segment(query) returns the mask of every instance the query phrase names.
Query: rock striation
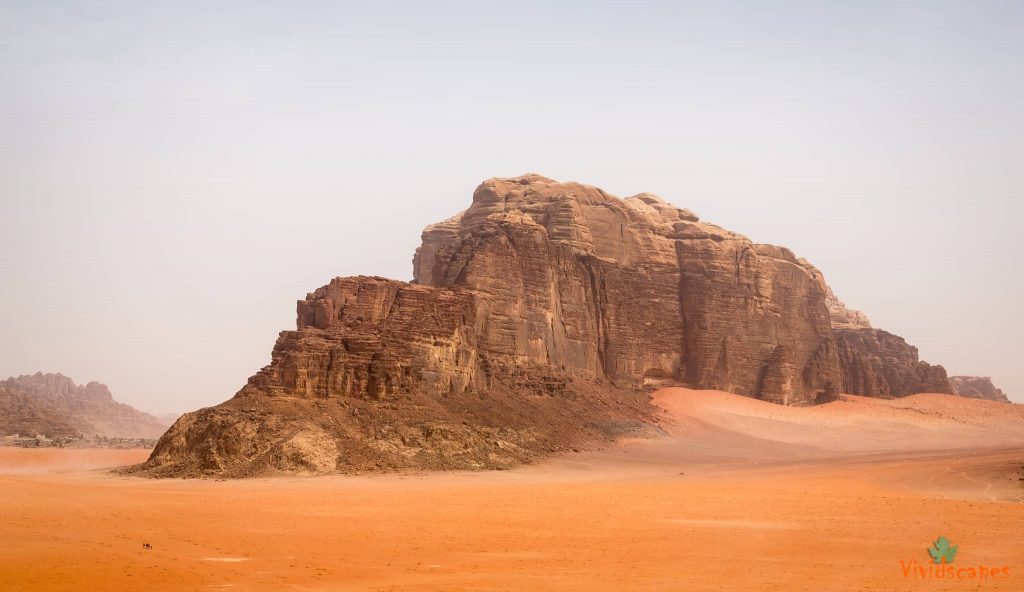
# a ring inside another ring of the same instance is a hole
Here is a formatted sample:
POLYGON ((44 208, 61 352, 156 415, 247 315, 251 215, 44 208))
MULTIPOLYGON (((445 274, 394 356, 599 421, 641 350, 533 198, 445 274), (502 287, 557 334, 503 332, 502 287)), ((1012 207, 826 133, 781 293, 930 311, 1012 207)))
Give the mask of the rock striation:
POLYGON ((593 187, 530 175, 514 179, 491 179, 476 189, 471 207, 454 218, 427 228, 414 259, 415 283, 474 293, 479 320, 477 331, 491 366, 500 373, 513 366, 532 375, 551 375, 575 381, 606 381, 629 389, 669 381, 701 387, 721 389, 789 404, 806 403, 839 384, 839 369, 821 275, 784 248, 756 244, 745 237, 701 221, 696 215, 649 193, 619 199, 593 187))
POLYGON ((994 385, 990 377, 962 376, 951 376, 949 380, 954 394, 964 397, 1009 403, 1010 401, 1007 395, 1000 389, 994 385))
POLYGON ((373 277, 336 278, 298 302, 296 330, 282 332, 266 365, 230 401, 180 417, 138 472, 158 476, 204 475, 243 476, 281 471, 320 472, 406 468, 504 468, 653 423, 645 389, 666 384, 723 390, 788 405, 807 405, 831 399, 844 388, 862 395, 897 396, 926 389, 949 392, 944 370, 919 362, 915 349, 896 337, 872 328, 862 314, 846 310, 828 288, 820 271, 784 247, 755 243, 646 192, 622 199, 594 187, 529 175, 484 181, 476 190, 468 210, 425 229, 413 260, 414 281, 409 283, 373 277))
POLYGON ((97 436, 127 438, 157 438, 166 430, 167 424, 126 404, 114 401, 109 389, 101 383, 93 382, 80 386, 65 375, 37 373, 0 380, 0 435, 45 436, 52 438, 76 438, 97 436))
POLYGON ((929 364, 920 360, 917 348, 907 343, 903 338, 880 329, 873 328, 867 316, 860 311, 848 308, 830 289, 826 288, 826 301, 831 321, 832 331, 838 345, 842 378, 841 389, 844 393, 866 396, 883 397, 897 397, 920 393, 932 393, 953 394, 952 388, 943 367, 929 364))

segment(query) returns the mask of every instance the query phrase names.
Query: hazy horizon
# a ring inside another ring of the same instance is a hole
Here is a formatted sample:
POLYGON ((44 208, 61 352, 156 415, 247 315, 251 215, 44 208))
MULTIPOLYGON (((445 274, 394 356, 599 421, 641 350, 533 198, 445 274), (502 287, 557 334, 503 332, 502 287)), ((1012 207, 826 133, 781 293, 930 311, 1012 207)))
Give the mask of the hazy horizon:
POLYGON ((756 241, 784 245, 816 265, 843 302, 919 348, 922 359, 945 366, 950 375, 988 376, 1015 401, 1024 403, 1024 372, 1018 359, 1024 323, 1018 302, 1024 286, 1017 233, 1024 179, 1024 4, 1010 2, 832 3, 589 3, 527 4, 514 10, 468 2, 375 6, 323 4, 178 3, 164 5, 4 2, 0 4, 0 150, 3 288, 0 293, 0 379, 40 371, 107 383, 116 399, 155 414, 188 411, 229 399, 269 358, 277 332, 294 328, 296 301, 334 277, 360 274, 409 279, 421 228, 464 209, 481 180, 530 173, 597 186, 622 197, 648 191, 756 241))

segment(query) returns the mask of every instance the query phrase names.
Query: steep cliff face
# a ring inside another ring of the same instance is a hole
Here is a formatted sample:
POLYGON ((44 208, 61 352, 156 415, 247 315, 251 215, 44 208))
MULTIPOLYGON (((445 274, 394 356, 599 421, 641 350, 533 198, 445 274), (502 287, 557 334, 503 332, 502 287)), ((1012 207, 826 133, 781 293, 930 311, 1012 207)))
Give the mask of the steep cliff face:
POLYGON ((841 388, 844 393, 881 397, 896 397, 925 392, 952 394, 953 390, 942 366, 932 365, 919 360, 917 348, 909 344, 902 338, 882 330, 873 328, 867 316, 858 310, 850 309, 832 292, 831 288, 826 288, 826 300, 834 336, 838 345, 842 379, 841 388))
POLYGON ((8 378, 0 384, 0 435, 20 434, 24 436, 44 435, 54 437, 99 436, 133 438, 155 438, 160 436, 167 426, 151 415, 143 413, 128 405, 114 401, 109 389, 101 383, 91 382, 82 386, 76 385, 73 380, 60 374, 37 374, 8 378))
POLYGON ((413 468, 505 468, 584 443, 647 428, 655 421, 644 390, 664 384, 721 389, 788 405, 807 405, 833 398, 839 391, 878 396, 951 391, 943 369, 918 361, 917 350, 896 336, 871 328, 865 316, 842 305, 814 266, 782 247, 754 243, 648 193, 620 199, 594 187, 529 175, 512 179, 491 179, 478 186, 469 209, 426 229, 414 257, 412 284, 372 277, 337 278, 297 303, 297 329, 281 333, 270 360, 229 402, 182 416, 160 441, 150 459, 136 471, 155 476, 208 475, 243 476, 281 471, 321 472, 413 468))
POLYGON ((949 379, 954 394, 965 397, 1010 403, 1010 401, 1007 395, 1000 389, 995 386, 990 377, 962 376, 951 376, 949 379))
POLYGON ((903 338, 879 329, 867 328, 835 328, 833 332, 837 341, 843 373, 843 393, 871 396, 896 397, 919 393, 953 393, 944 367, 935 366, 919 360, 917 348, 908 344, 903 338))
POLYGON ((596 188, 572 183, 558 183, 538 176, 489 180, 477 188, 468 211, 427 229, 413 262, 416 283, 471 291, 477 296, 480 344, 499 369, 513 365, 573 379, 605 380, 628 389, 669 380, 700 388, 718 388, 788 404, 810 403, 839 384, 838 359, 825 300, 825 285, 819 273, 799 260, 786 248, 755 244, 742 236, 703 222, 692 212, 672 206, 657 196, 642 194, 621 200, 596 188))
POLYGON ((532 368, 498 364, 500 358, 482 344, 477 296, 470 291, 424 286, 373 277, 337 278, 298 303, 297 330, 282 332, 273 350, 271 363, 250 379, 234 398, 220 405, 183 415, 159 442, 141 473, 157 476, 214 475, 238 477, 279 472, 325 473, 407 468, 428 469, 498 469, 511 467, 550 453, 644 428, 653 418, 642 392, 620 389, 609 383, 592 383, 583 388, 561 375, 536 373, 532 368))

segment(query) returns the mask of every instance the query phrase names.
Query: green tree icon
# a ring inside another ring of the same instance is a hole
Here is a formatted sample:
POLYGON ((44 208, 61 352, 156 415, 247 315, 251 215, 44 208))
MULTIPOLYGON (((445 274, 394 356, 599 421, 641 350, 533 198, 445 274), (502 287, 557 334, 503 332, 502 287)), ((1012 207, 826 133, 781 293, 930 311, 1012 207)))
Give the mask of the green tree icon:
POLYGON ((953 563, 958 550, 958 545, 951 546, 949 541, 945 536, 941 536, 934 542, 933 546, 928 548, 927 551, 933 559, 935 564, 947 563, 953 563))

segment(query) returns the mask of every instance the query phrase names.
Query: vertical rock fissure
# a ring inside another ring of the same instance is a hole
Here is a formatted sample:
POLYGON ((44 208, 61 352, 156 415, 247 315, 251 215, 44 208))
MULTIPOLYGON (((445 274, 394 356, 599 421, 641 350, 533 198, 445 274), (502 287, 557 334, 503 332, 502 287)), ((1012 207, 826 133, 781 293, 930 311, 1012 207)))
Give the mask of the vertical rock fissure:
POLYGON ((609 370, 607 364, 606 354, 607 350, 607 334, 606 321, 597 283, 597 274, 592 265, 592 261, 587 261, 581 262, 588 276, 590 289, 590 294, 594 308, 596 336, 597 359, 600 365, 602 376, 609 378, 609 370))

